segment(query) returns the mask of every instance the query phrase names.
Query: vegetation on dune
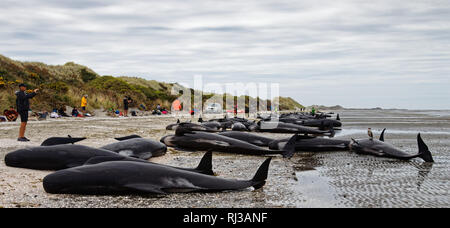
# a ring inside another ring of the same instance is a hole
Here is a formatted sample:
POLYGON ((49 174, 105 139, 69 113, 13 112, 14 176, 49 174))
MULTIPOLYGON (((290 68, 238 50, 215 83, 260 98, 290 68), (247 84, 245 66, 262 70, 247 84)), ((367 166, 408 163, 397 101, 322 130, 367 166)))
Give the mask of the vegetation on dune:
MULTIPOLYGON (((23 83, 27 84, 29 90, 40 89, 39 95, 32 99, 32 109, 36 111, 50 111, 55 108, 59 108, 65 106, 80 107, 81 97, 85 94, 89 95, 88 104, 88 108, 93 109, 115 109, 121 107, 123 96, 130 96, 134 101, 133 106, 143 104, 147 107, 154 107, 159 104, 170 109, 171 103, 178 97, 170 94, 174 84, 161 82, 134 77, 124 77, 102 76, 99 75, 87 67, 71 62, 61 65, 47 65, 43 63, 35 62, 19 62, 0 55, 0 110, 6 109, 10 106, 15 106, 15 93, 18 89, 18 84, 23 83)), ((303 107, 293 99, 280 97, 280 109, 294 109, 303 107)), ((203 103, 213 96, 210 94, 203 96, 203 103)), ((249 100, 256 98, 245 97, 247 105, 249 100)), ((270 100, 267 105, 270 107, 270 100)), ((192 94, 195 92, 191 89, 192 94)))

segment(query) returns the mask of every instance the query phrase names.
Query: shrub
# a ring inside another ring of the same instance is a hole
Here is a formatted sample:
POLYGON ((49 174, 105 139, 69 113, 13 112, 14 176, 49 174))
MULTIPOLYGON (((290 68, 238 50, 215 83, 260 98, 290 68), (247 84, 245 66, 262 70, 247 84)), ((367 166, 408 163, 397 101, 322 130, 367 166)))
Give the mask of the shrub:
POLYGON ((125 81, 121 79, 110 76, 103 76, 90 81, 90 85, 98 89, 107 90, 124 94, 124 93, 128 93, 132 91, 136 91, 136 89, 125 81))
POLYGON ((89 72, 86 68, 82 68, 84 69, 81 69, 81 75, 82 79, 84 82, 88 82, 93 80, 97 78, 97 75, 95 73, 89 72))
POLYGON ((61 93, 65 93, 69 90, 69 86, 64 82, 58 81, 59 82, 55 82, 43 85, 45 86, 43 87, 47 89, 54 90, 56 92, 61 93))

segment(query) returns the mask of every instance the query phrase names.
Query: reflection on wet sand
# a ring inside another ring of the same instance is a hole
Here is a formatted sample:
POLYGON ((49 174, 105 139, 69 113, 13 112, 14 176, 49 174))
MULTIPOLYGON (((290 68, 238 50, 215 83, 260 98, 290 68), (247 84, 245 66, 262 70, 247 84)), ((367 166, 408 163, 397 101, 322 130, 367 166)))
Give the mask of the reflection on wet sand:
MULTIPOLYGON (((405 123, 384 124, 385 120, 382 113, 378 113, 378 121, 374 121, 374 135, 379 135, 383 128, 388 128, 386 140, 402 150, 414 153, 418 151, 416 139, 417 132, 422 132, 435 158, 436 163, 426 163, 419 159, 415 159, 408 161, 402 161, 394 159, 375 157, 347 152, 307 153, 297 154, 293 160, 298 180, 297 190, 307 198, 311 198, 310 202, 306 201, 302 206, 309 207, 321 206, 360 207, 448 207, 450 203, 450 183, 448 174, 450 157, 449 145, 450 123, 447 119, 436 121, 427 121, 427 116, 422 116, 415 118, 405 118, 405 123)), ((341 131, 336 131, 336 137, 340 139, 355 138, 367 138, 366 124, 362 126, 354 123, 359 118, 345 113, 341 115, 345 125, 341 131)), ((399 118, 406 113, 398 112, 399 118)))

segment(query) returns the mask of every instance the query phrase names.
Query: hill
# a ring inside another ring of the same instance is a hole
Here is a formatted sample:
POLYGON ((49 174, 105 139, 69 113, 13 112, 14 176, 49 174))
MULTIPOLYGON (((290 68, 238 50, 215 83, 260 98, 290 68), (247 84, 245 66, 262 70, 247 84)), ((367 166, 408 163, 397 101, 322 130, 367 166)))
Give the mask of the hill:
MULTIPOLYGON (((10 106, 15 106, 15 91, 18 91, 17 85, 23 82, 27 84, 29 90, 40 88, 40 94, 34 98, 31 102, 32 109, 36 111, 47 111, 67 105, 73 107, 79 107, 81 98, 85 94, 89 95, 88 103, 88 107, 92 109, 115 109, 121 107, 123 97, 127 95, 132 97, 135 104, 143 104, 147 107, 155 107, 157 103, 169 108, 171 103, 177 98, 171 94, 171 89, 174 84, 134 77, 125 77, 101 76, 91 69, 87 67, 71 62, 61 65, 49 65, 38 62, 22 62, 13 60, 4 56, 0 55, 0 110, 3 110, 10 106)), ((280 110, 292 109, 304 107, 291 98, 280 97, 280 110)), ((205 101, 209 96, 204 96, 205 101)))

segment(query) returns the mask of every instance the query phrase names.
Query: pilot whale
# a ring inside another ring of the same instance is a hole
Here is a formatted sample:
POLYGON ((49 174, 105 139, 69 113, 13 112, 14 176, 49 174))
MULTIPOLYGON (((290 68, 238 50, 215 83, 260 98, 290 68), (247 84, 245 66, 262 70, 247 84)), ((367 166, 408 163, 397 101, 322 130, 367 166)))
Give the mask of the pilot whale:
POLYGON ((5 157, 5 163, 7 166, 40 170, 59 170, 78 166, 82 165, 92 157, 101 156, 116 157, 121 155, 108 150, 89 147, 81 145, 73 145, 69 144, 67 145, 41 146, 21 149, 8 153, 5 157))
POLYGON ((353 139, 349 145, 351 150, 359 154, 365 154, 383 157, 395 158, 403 160, 407 160, 418 157, 423 159, 426 162, 434 162, 432 155, 427 146, 422 139, 420 133, 417 135, 417 139, 419 151, 417 154, 410 154, 398 149, 394 146, 388 143, 384 142, 384 136, 386 128, 382 132, 379 140, 375 139, 361 139, 357 140, 353 139))
POLYGON ((251 187, 257 189, 264 186, 267 178, 269 166, 271 158, 268 158, 260 167, 257 171, 254 177, 250 180, 233 180, 221 178, 214 176, 191 172, 157 164, 125 161, 118 161, 104 162, 99 164, 82 166, 59 171, 46 176, 43 180, 43 185, 45 192, 53 194, 85 194, 89 195, 128 194, 166 194, 174 192, 214 192, 245 189, 251 187))
MULTIPOLYGON (((328 151, 344 151, 349 149, 350 140, 342 140, 336 139, 320 138, 308 136, 303 136, 297 135, 295 143, 295 151, 311 151, 315 152, 328 151)), ((275 149, 283 148, 289 139, 282 139, 274 140, 269 143, 269 149, 275 149)))
POLYGON ((332 136, 334 136, 334 130, 328 131, 319 130, 312 128, 291 123, 275 122, 269 121, 271 122, 261 121, 257 123, 259 127, 258 130, 259 132, 280 133, 291 133, 295 134, 297 133, 301 134, 322 135, 328 134, 332 136))
MULTIPOLYGON (((205 153, 205 154, 202 158, 199 164, 196 168, 184 168, 169 166, 170 167, 188 171, 193 172, 200 173, 208 175, 214 175, 214 173, 212 167, 212 151, 209 151, 205 153)), ((123 161, 138 162, 156 164, 148 161, 135 158, 131 157, 121 156, 95 156, 97 157, 93 157, 87 161, 84 165, 91 165, 112 161, 123 161)), ((163 164, 158 164, 161 165, 163 164)))
POLYGON ((100 148, 107 150, 116 152, 122 155, 139 158, 146 160, 150 158, 164 155, 167 151, 167 147, 163 144, 159 142, 149 139, 136 137, 132 138, 126 139, 125 140, 109 144, 100 148))
POLYGON ((193 131, 197 131, 214 132, 218 132, 221 127, 221 125, 217 123, 212 122, 212 123, 202 122, 199 124, 188 122, 184 122, 182 123, 178 120, 176 124, 171 124, 166 127, 166 130, 175 130, 180 126, 186 129, 189 129, 193 131))
MULTIPOLYGON (((17 150, 7 154, 5 157, 5 164, 11 167, 24 168, 40 170, 60 170, 90 164, 96 164, 108 161, 125 161, 151 163, 144 160, 131 157, 127 157, 111 151, 80 145, 54 145, 56 146, 35 147, 17 150)), ((212 153, 208 152, 203 157, 198 167, 194 169, 186 168, 179 168, 188 171, 213 175, 212 166, 212 153)))
POLYGON ((296 121, 295 124, 299 124, 300 125, 310 127, 317 127, 322 130, 325 129, 341 127, 342 125, 342 123, 340 121, 331 119, 307 119, 309 120, 304 120, 296 121))
MULTIPOLYGON (((221 135, 240 140, 250 143, 257 146, 268 147, 270 142, 274 141, 274 139, 254 134, 246 132, 226 131, 227 132, 222 132, 218 134, 221 135)), ((284 147, 278 147, 280 148, 276 148, 276 150, 277 150, 284 147)), ((288 141, 287 139, 286 142, 288 141)))
POLYGON ((259 147, 250 143, 221 135, 212 133, 191 131, 181 128, 177 128, 175 135, 164 136, 160 141, 170 147, 177 147, 182 149, 206 151, 207 150, 211 150, 221 152, 234 153, 252 155, 258 155, 281 154, 285 157, 291 157, 293 154, 295 149, 293 144, 295 139, 290 140, 283 150, 270 150, 259 147))

